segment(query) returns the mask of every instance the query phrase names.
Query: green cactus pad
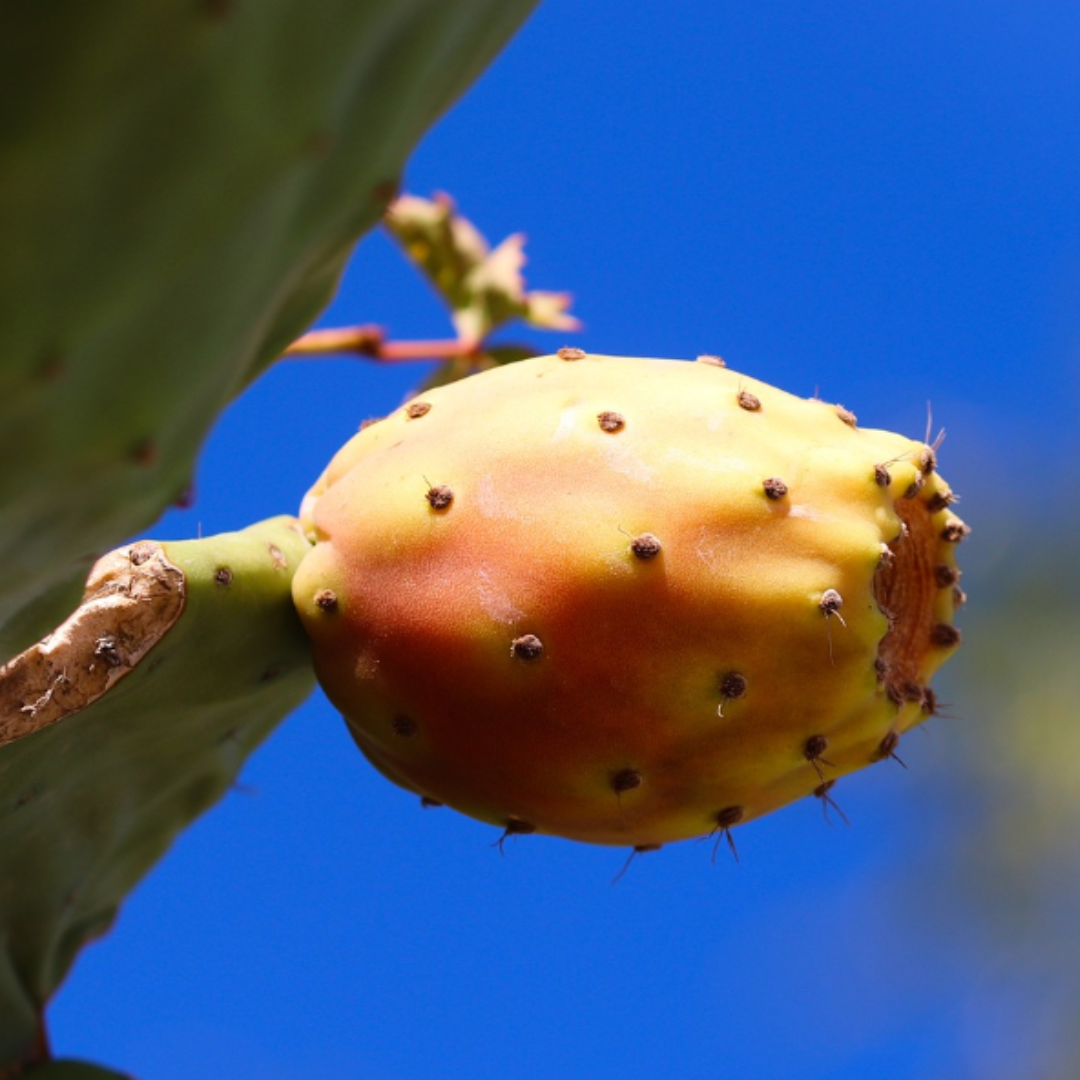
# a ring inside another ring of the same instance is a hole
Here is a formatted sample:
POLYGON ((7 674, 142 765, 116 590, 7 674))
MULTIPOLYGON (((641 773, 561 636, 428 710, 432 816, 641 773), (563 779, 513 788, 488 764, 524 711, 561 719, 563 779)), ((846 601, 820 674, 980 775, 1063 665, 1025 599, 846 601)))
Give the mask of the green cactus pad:
POLYGON ((294 579, 295 600, 311 639, 318 676, 371 764, 407 789, 501 827, 507 835, 536 832, 645 850, 670 841, 717 833, 813 794, 829 809, 838 777, 892 757, 903 734, 937 710, 929 680, 961 640, 952 618, 960 601, 956 546, 966 533, 930 445, 887 432, 862 429, 841 406, 800 398, 726 368, 713 356, 695 363, 592 355, 568 348, 425 392, 345 444, 306 499, 301 516, 315 545, 294 579))
MULTIPOLYGON (((536 0, 259 0, 114 0, 106 5, 64 0, 44 4, 16 1, 0 14, 0 296, 5 297, 0 332, 0 624, 19 612, 56 582, 70 580, 72 564, 137 534, 185 490, 202 437, 225 404, 313 320, 330 297, 354 241, 377 221, 394 192, 406 158, 429 125, 467 86, 528 14, 536 0)), ((19 649, 32 641, 32 617, 18 627, 19 649)))
POLYGON ((40 1051, 40 1012, 84 944, 108 929, 122 900, 189 822, 224 795, 248 755, 314 687, 308 648, 290 599, 291 578, 309 548, 291 518, 278 518, 239 532, 193 541, 136 543, 97 562, 78 612, 47 639, 0 669, 0 787, 0 1064, 31 1059, 40 1051))

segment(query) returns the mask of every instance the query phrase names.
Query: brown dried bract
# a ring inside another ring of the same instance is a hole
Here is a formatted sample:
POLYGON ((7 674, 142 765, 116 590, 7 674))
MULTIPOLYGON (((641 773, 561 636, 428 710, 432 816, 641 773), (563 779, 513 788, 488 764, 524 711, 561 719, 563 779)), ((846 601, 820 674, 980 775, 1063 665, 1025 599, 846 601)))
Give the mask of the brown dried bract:
POLYGON ((143 542, 105 555, 92 569, 80 608, 54 632, 0 668, 0 744, 13 741, 73 715, 97 700, 133 669, 177 621, 185 605, 185 579, 182 570, 169 562, 159 544, 143 542))

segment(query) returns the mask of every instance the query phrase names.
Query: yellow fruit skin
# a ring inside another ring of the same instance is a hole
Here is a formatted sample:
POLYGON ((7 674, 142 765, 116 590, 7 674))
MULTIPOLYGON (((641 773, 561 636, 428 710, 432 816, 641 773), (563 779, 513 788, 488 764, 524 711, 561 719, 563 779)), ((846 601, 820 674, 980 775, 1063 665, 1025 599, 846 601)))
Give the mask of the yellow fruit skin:
POLYGON ((928 679, 954 646, 955 546, 941 533, 962 531, 929 447, 896 434, 859 429, 846 409, 796 397, 713 363, 589 356, 536 358, 440 388, 361 431, 338 453, 305 500, 301 518, 315 546, 294 578, 294 599, 311 638, 318 676, 371 763, 403 787, 512 831, 536 831, 595 843, 646 846, 704 834, 756 817, 814 792, 838 776, 891 755, 896 737, 934 711, 928 679))

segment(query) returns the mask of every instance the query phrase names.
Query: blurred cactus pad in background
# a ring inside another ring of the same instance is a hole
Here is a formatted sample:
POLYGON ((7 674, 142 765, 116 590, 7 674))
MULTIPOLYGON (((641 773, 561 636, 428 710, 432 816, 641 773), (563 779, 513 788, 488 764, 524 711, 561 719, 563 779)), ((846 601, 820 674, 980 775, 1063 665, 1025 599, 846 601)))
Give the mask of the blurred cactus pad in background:
POLYGON ((651 13, 532 0, 105 0, 0 0, 0 722, 0 1080, 121 1080, 89 1056, 172 1077, 445 1076, 447 1080, 739 1075, 771 1080, 1073 1080, 1080 1070, 1080 951, 1072 925, 1080 896, 1077 701, 1076 334, 1080 229, 1056 147, 1076 140, 1038 126, 1080 96, 1051 18, 1005 29, 964 0, 971 26, 923 6, 885 17, 849 6, 818 20, 783 4, 771 14, 696 3, 651 13), (131 931, 129 963, 116 961, 142 883, 160 882, 166 911, 131 931), (420 142, 505 48, 481 102, 420 142), (167 992, 213 1019, 167 1026, 167 992), (194 973, 171 991, 157 969, 189 952, 194 973), (248 768, 276 753, 280 771, 251 787, 248 768), (188 863, 197 818, 210 854, 188 863))

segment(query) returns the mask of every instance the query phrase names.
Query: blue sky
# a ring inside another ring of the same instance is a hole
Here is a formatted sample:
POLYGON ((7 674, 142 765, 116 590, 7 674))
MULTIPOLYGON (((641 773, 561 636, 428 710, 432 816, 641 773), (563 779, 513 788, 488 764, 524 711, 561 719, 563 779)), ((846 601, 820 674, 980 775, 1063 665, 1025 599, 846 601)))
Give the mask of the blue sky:
MULTIPOLYGON (((328 703, 316 695, 248 765, 241 789, 192 830, 131 900, 112 935, 85 955, 52 1013, 57 1049, 127 1067, 146 1080, 215 1076, 275 1080, 520 1080, 674 1076, 688 1080, 923 1080, 1021 1076, 1036 1035, 1020 1004, 987 989, 995 970, 962 918, 935 916, 933 860, 949 843, 950 794, 935 764, 970 728, 940 722, 905 753, 907 772, 887 762, 846 782, 842 804, 853 825, 828 827, 813 800, 739 831, 740 866, 689 843, 640 859, 614 888, 621 852, 523 837, 498 854, 492 830, 446 811, 425 812, 365 766, 328 703)), ((844 402, 863 423, 923 435, 928 403, 948 434, 941 463, 978 532, 963 553, 974 576, 992 577, 1021 552, 1025 519, 1010 511, 1014 497, 1051 515, 1076 484, 1080 267, 1080 8, 1065 2, 738 4, 714 0, 638 3, 548 1, 464 101, 427 138, 407 171, 407 191, 446 190, 490 238, 526 231, 532 287, 571 290, 587 329, 572 342, 597 352, 683 357, 719 352, 731 366, 794 391, 844 402)), ((193 509, 168 515, 156 535, 214 533, 289 511, 360 419, 391 410, 426 369, 377 370, 358 361, 283 362, 223 417, 205 450, 193 509)), ((449 325, 436 299, 383 236, 363 242, 323 326, 378 321, 398 337, 446 337, 449 325)), ((552 350, 568 335, 510 334, 552 350)))

